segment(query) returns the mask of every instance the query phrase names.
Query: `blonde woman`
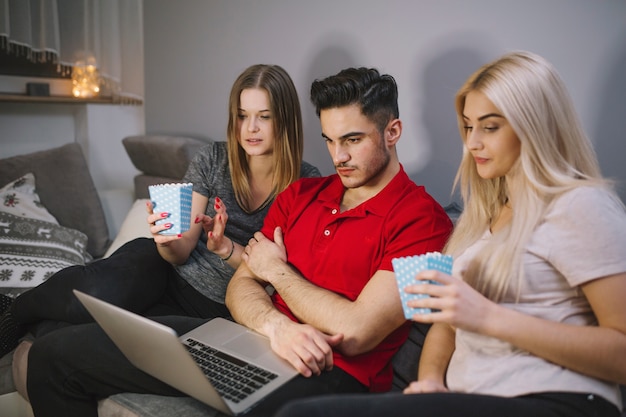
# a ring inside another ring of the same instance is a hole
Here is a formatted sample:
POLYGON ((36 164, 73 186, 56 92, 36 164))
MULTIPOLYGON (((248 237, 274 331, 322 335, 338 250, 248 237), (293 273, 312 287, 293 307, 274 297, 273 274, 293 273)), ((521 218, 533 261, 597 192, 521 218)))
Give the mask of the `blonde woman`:
POLYGON ((240 261, 243 248, 256 231, 261 228, 265 216, 276 195, 299 177, 321 176, 317 168, 303 161, 303 134, 299 99, 291 78, 284 69, 276 65, 252 65, 237 77, 230 94, 227 142, 213 142, 200 149, 190 165, 184 180, 193 183, 192 214, 195 219, 189 230, 179 235, 168 236, 157 233, 171 226, 167 223, 155 224, 156 220, 167 217, 169 213, 153 212, 151 202, 148 206, 148 221, 153 239, 136 239, 123 246, 108 258, 83 266, 71 267, 58 272, 44 283, 18 297, 0 318, 0 356, 10 352, 17 344, 20 337, 29 329, 38 337, 52 329, 46 323, 64 322, 75 324, 93 321, 70 291, 76 288, 130 310, 147 315, 181 315, 204 318, 231 316, 224 304, 226 287, 240 261))
POLYGON ((562 80, 547 60, 528 52, 515 52, 482 67, 467 80, 456 96, 456 110, 465 152, 457 176, 464 200, 464 211, 445 250, 455 258, 452 276, 427 270, 415 278, 432 279, 443 285, 411 285, 405 291, 428 294, 432 297, 414 301, 411 306, 440 310, 429 314, 413 315, 414 321, 433 324, 427 336, 420 360, 417 380, 409 385, 403 393, 363 397, 330 397, 295 403, 283 409, 279 416, 379 416, 392 412, 394 416, 444 417, 448 416, 619 417, 622 404, 618 383, 626 384, 626 215, 623 204, 601 176, 593 148, 584 133, 562 80))

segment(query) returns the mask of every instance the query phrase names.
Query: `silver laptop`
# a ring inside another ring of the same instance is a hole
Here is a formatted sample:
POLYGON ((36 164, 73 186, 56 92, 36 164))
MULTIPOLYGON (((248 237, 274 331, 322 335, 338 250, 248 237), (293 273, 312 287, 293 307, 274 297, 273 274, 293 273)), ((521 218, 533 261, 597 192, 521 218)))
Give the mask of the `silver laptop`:
POLYGON ((226 414, 237 415, 245 412, 277 388, 297 375, 297 371, 272 351, 267 338, 241 325, 222 318, 216 318, 179 337, 173 329, 76 290, 75 294, 101 327, 128 359, 136 367, 188 395, 226 414))

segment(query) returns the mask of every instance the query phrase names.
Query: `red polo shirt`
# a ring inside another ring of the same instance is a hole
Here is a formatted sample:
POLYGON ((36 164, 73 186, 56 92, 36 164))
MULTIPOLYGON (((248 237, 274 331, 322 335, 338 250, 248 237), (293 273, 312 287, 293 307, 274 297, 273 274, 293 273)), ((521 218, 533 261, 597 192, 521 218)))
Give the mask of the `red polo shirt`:
MULTIPOLYGON (((342 295, 354 301, 377 270, 393 271, 391 259, 441 250, 451 232, 452 224, 442 207, 421 187, 412 182, 401 166, 400 171, 385 188, 372 198, 353 209, 340 213, 340 203, 345 189, 338 175, 319 178, 302 178, 277 196, 264 221, 263 232, 268 238, 273 239, 273 231, 278 225, 282 228, 289 263, 307 279, 316 285, 342 295)), ((350 357, 334 352, 334 364, 353 376, 373 391, 385 391, 390 389, 392 379, 391 358, 407 338, 410 322, 393 332, 375 348, 367 353, 350 357)), ((295 321, 297 321, 281 297, 275 293, 273 299, 275 306, 295 321)))

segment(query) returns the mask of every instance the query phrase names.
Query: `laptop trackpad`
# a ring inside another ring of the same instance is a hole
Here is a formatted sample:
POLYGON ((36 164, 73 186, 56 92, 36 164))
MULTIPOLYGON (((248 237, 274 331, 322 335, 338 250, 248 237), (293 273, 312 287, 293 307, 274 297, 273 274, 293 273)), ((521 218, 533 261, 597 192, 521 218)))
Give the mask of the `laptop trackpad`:
POLYGON ((269 342, 261 337, 257 335, 249 333, 242 333, 242 334, 230 340, 222 345, 230 350, 247 357, 253 359, 265 353, 269 347, 269 342))

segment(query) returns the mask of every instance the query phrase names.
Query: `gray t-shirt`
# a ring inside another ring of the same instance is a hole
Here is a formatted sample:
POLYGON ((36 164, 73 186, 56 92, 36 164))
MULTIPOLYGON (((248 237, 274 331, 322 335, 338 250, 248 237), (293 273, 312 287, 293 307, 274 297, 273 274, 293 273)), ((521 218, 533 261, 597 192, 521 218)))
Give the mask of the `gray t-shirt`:
MULTIPOLYGON (((219 197, 225 204, 228 215, 225 234, 235 242, 245 246, 254 233, 261 229, 265 217, 271 204, 267 205, 260 210, 247 214, 238 204, 235 197, 228 165, 228 158, 226 142, 211 142, 199 150, 193 159, 183 180, 193 183, 193 190, 211 199, 205 213, 212 218, 215 214, 214 205, 214 197, 219 197)), ((191 284, 198 291, 212 300, 223 304, 228 283, 235 270, 206 248, 206 233, 201 233, 200 239, 185 264, 175 266, 178 274, 191 284)), ((317 168, 303 161, 301 168, 301 177, 317 177, 322 176, 317 168)))

